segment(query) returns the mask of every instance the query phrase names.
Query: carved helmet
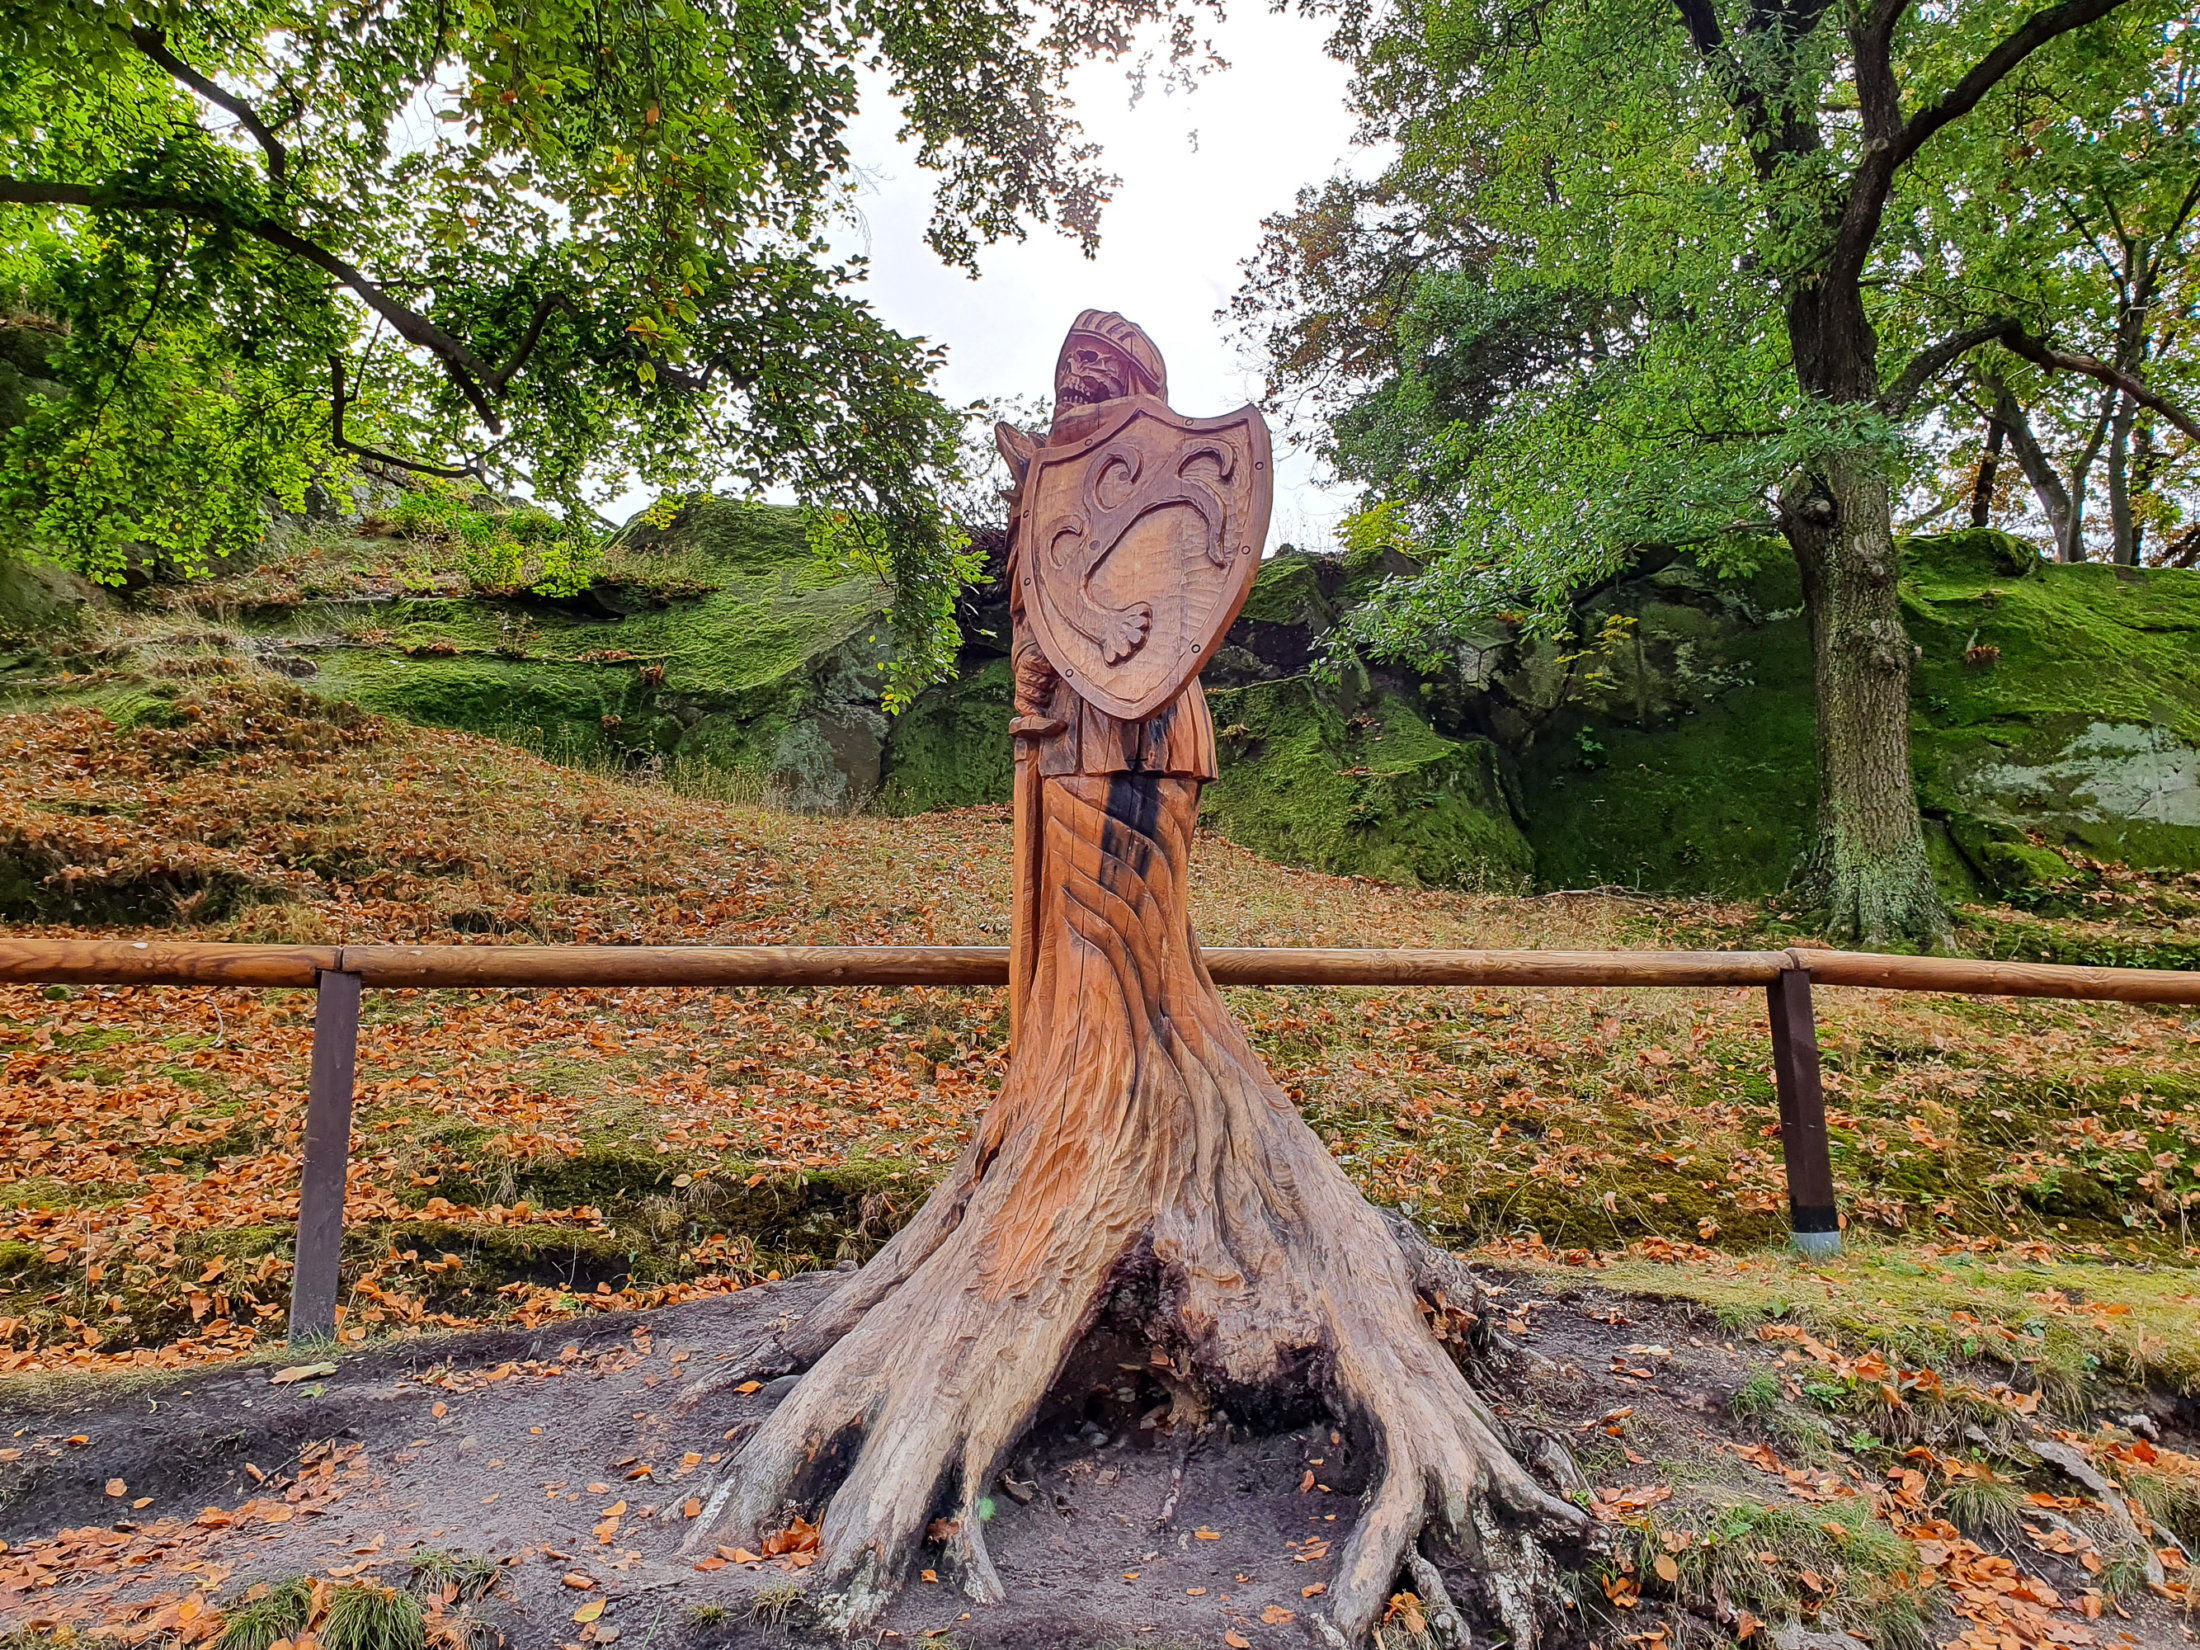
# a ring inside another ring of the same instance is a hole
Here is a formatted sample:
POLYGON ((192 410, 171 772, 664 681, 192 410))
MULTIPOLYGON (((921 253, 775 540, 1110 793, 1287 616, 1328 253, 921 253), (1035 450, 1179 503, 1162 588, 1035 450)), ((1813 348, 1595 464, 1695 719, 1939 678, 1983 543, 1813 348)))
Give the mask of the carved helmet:
POLYGON ((1145 394, 1167 399, 1166 369, 1160 352, 1142 329, 1115 312, 1087 309, 1076 318, 1066 336, 1056 366, 1057 410, 1127 394, 1145 394))

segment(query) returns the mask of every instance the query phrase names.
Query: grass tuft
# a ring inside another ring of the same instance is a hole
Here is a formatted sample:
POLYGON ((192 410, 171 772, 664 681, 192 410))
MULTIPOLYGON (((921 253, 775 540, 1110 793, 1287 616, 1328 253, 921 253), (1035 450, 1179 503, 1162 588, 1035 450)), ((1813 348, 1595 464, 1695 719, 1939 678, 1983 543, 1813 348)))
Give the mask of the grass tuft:
POLYGON ((762 1588, 754 1595, 750 1607, 751 1619, 766 1626, 785 1627, 807 1609, 807 1599, 801 1587, 791 1581, 780 1581, 762 1588))
POLYGON ((1927 1650, 1926 1607, 1913 1582, 1918 1564, 1914 1545, 1874 1518, 1862 1499, 1804 1510, 1738 1497, 1706 1506, 1665 1508, 1637 1533, 1637 1573, 1657 1578, 1659 1559, 1670 1558, 1675 1573, 1670 1583, 1658 1582, 1684 1608, 1709 1615, 1723 1607, 1744 1608, 1775 1625, 1798 1619, 1807 1605, 1816 1605, 1816 1620, 1866 1639, 1881 1650, 1927 1650), (1807 1586, 1805 1570, 1821 1579, 1837 1578, 1830 1596, 1807 1586))
POLYGON ((2153 1524, 2174 1532, 2188 1547, 2200 1546, 2200 1474, 2167 1472, 2139 1466, 2125 1466, 2126 1485, 2153 1524))
POLYGON ((2126 1539, 2103 1554, 2103 1567, 2098 1576, 2098 1584, 2102 1592, 2111 1600, 2121 1600, 2143 1592, 2148 1584, 2150 1554, 2142 1541, 2126 1539))
POLYGON ((293 1638, 308 1625, 313 1608, 313 1588, 311 1580, 300 1576, 266 1587, 256 1587, 240 1602, 227 1610, 223 1630, 215 1644, 215 1650, 267 1650, 278 1641, 293 1638))
POLYGON ((1751 1373, 1728 1400, 1728 1411, 1738 1417, 1767 1416, 1779 1407, 1782 1395, 1779 1380, 1771 1371, 1759 1370, 1751 1373))
POLYGON ((499 1567, 493 1560, 477 1555, 430 1549, 415 1554, 411 1560, 411 1587, 419 1595, 441 1597, 447 1589, 454 1600, 464 1602, 479 1598, 494 1586, 499 1574, 499 1567))
POLYGON ((330 1595, 328 1611, 319 1633, 322 1650, 426 1650, 426 1617, 420 1601, 409 1593, 375 1583, 356 1582, 338 1588, 330 1595))
POLYGON ((1951 1481, 1939 1500, 1940 1509, 1967 1537, 1982 1542, 1991 1539, 2005 1545, 2017 1540, 2026 1503, 2023 1487, 2010 1479, 1987 1473, 1982 1476, 1962 1476, 1951 1481))

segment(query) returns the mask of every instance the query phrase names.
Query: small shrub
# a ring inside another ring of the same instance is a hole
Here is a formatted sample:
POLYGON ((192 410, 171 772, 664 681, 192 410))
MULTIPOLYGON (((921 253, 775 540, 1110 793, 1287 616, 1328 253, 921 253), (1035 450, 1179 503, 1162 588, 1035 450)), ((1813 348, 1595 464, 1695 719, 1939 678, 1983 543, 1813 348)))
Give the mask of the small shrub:
POLYGON ((390 532, 431 551, 448 552, 469 588, 481 594, 507 594, 522 590, 546 597, 571 597, 585 592, 594 580, 603 553, 594 533, 534 506, 498 507, 478 497, 469 498, 447 489, 427 489, 404 498, 387 522, 390 532))

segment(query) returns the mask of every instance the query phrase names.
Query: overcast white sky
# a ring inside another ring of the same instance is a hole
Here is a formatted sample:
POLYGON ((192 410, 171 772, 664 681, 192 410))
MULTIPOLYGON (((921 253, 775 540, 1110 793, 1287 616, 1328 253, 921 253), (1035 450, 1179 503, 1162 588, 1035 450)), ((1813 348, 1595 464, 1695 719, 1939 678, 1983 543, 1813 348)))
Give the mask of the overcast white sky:
MULTIPOLYGON (((1085 306, 1118 310, 1145 328, 1167 358, 1172 404, 1194 417, 1226 413, 1259 395, 1259 374, 1214 317, 1238 286, 1240 263, 1256 249, 1261 217, 1289 205, 1296 190, 1344 167, 1365 171, 1376 158, 1350 146, 1351 120, 1344 101, 1346 71, 1322 51, 1327 26, 1243 0, 1213 36, 1231 68, 1209 74, 1192 94, 1163 94, 1154 82, 1134 109, 1123 66, 1093 65, 1079 72, 1074 89, 1080 120, 1104 149, 1103 166, 1123 180, 1103 219, 1099 256, 1088 262, 1072 241, 1046 228, 983 252, 979 279, 943 267, 921 238, 930 212, 931 178, 894 139, 899 122, 886 96, 871 97, 849 133, 851 155, 873 181, 860 203, 871 261, 869 297, 890 325, 947 345, 948 363, 940 388, 952 401, 1011 394, 1051 397, 1052 366, 1068 322, 1085 306)), ((1327 547, 1350 500, 1342 489, 1320 487, 1308 459, 1294 452, 1281 463, 1270 542, 1327 547)), ((863 250, 863 234, 845 241, 863 250)))

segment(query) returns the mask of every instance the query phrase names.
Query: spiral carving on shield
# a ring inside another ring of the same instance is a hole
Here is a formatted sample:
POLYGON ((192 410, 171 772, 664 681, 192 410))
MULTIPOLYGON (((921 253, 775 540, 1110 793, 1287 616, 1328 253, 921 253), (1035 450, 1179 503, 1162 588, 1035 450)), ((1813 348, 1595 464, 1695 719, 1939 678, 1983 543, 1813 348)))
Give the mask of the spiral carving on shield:
POLYGON ((1141 721, 1168 704, 1211 659, 1255 581, 1272 502, 1272 454, 1266 422, 1255 406, 1213 419, 1184 419, 1155 398, 1127 398, 1121 413, 1078 441, 1037 449, 1021 494, 1014 531, 1023 552, 1026 615, 1049 662, 1082 698, 1117 718, 1141 721))

